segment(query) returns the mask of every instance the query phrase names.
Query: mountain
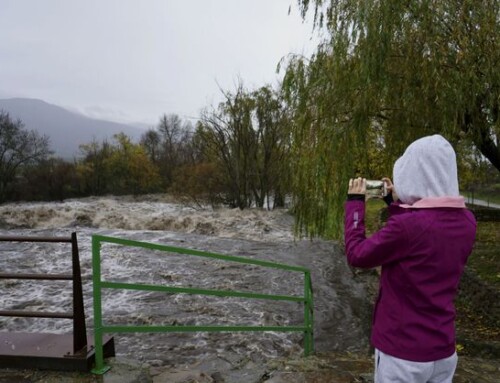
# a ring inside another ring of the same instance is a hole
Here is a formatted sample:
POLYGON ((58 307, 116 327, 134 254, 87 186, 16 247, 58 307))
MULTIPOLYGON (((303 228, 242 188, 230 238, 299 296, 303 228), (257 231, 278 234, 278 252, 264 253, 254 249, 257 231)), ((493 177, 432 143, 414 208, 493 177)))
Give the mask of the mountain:
POLYGON ((8 113, 13 120, 20 119, 27 130, 33 130, 50 138, 50 146, 57 156, 67 159, 80 155, 79 145, 89 143, 94 139, 100 142, 105 139, 111 140, 114 134, 122 132, 130 137, 132 141, 137 142, 144 130, 136 127, 124 124, 90 118, 44 101, 35 99, 19 98, 0 99, 0 110, 8 113))

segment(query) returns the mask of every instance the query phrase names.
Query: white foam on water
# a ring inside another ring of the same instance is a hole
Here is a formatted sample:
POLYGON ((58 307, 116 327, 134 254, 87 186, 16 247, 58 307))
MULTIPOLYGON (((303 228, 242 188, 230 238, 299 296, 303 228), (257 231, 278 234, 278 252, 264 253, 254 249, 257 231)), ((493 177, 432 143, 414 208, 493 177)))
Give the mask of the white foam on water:
POLYGON ((128 197, 106 197, 100 198, 90 197, 78 200, 70 200, 62 202, 17 203, 0 205, 0 220, 4 221, 4 226, 11 227, 37 229, 55 229, 67 227, 87 227, 109 229, 140 230, 157 230, 199 234, 231 238, 250 239, 260 241, 286 241, 293 240, 293 234, 292 229, 293 219, 286 210, 282 209, 271 211, 255 208, 246 210, 223 208, 214 209, 206 207, 200 210, 166 201, 160 201, 156 198, 149 197, 139 200, 128 197))
MULTIPOLYGON (((293 219, 286 210, 189 208, 182 206, 162 196, 149 196, 145 198, 121 197, 87 198, 56 202, 0 204, 0 235, 39 236, 68 236, 77 231, 82 273, 85 308, 88 330, 93 328, 93 308, 91 236, 96 234, 259 259, 275 262, 310 267, 315 285, 316 329, 319 344, 334 345, 347 350, 363 347, 368 343, 360 337, 359 320, 353 317, 350 297, 362 295, 358 285, 344 275, 349 272, 343 259, 334 257, 334 245, 325 241, 301 241, 293 237, 293 219)), ((103 243, 101 250, 102 280, 298 296, 303 295, 303 278, 301 274, 223 261, 103 243)), ((154 325, 248 325, 260 326, 299 325, 303 322, 303 304, 295 302, 284 302, 122 290, 105 290, 102 295, 104 319, 107 324, 154 325)), ((115 334, 118 354, 162 364, 188 363, 214 352, 224 353, 231 352, 246 355, 257 352, 265 357, 293 354, 299 355, 302 351, 302 333, 271 332, 261 333, 199 333, 142 334, 115 334)), ((0 271, 16 273, 68 273, 71 269, 71 249, 69 244, 0 242, 0 271)), ((0 280, 1 309, 13 309, 53 311, 71 311, 71 282, 48 282, 0 280)), ((72 321, 53 319, 16 318, 0 317, 0 330, 30 332, 72 332, 72 321)))

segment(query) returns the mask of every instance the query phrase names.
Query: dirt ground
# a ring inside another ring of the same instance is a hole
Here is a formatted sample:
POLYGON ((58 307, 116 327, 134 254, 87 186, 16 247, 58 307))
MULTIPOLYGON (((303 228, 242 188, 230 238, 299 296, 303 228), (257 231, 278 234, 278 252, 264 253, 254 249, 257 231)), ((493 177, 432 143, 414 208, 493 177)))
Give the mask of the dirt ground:
MULTIPOLYGON (((293 359, 275 359, 263 364, 255 363, 251 360, 241 361, 236 365, 228 366, 227 361, 217 357, 212 358, 182 369, 162 368, 153 368, 146 365, 141 365, 136 362, 111 358, 107 361, 112 367, 106 374, 99 376, 88 373, 62 372, 0 369, 0 383, 343 383, 372 382, 373 364, 371 356, 333 353, 324 353, 307 358, 293 359)), ((500 373, 500 359, 483 359, 464 356, 459 358, 459 363, 454 379, 454 383, 495 383, 499 381, 500 373)))

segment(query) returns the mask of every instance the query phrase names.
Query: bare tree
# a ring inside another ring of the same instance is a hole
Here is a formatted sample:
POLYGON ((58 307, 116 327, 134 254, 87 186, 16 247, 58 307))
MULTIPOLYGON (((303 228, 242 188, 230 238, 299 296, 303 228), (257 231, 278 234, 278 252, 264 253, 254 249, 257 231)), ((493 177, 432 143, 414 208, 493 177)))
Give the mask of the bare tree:
POLYGON ((289 153, 290 147, 288 113, 285 105, 278 93, 268 86, 253 92, 247 92, 240 83, 234 94, 223 92, 225 99, 217 108, 203 113, 201 120, 205 147, 208 153, 209 161, 216 163, 224 177, 222 182, 227 192, 227 203, 236 207, 244 208, 254 204, 263 208, 267 200, 267 208, 284 205, 284 196, 289 186, 289 153), (274 197, 274 202, 271 206, 270 197, 274 197))
POLYGON ((160 119, 158 126, 158 133, 160 141, 159 148, 160 148, 159 157, 159 164, 160 173, 166 185, 169 186, 172 184, 173 174, 176 169, 186 163, 190 159, 189 146, 192 137, 193 129, 191 123, 184 121, 176 114, 164 114, 160 119))
POLYGON ((51 153, 49 149, 49 138, 46 136, 41 136, 34 131, 25 130, 23 123, 19 120, 13 121, 8 114, 2 111, 0 113, 0 202, 3 202, 8 196, 9 188, 12 184, 22 166, 38 162, 44 159, 51 153))
POLYGON ((160 159, 161 149, 160 144, 161 146, 161 140, 160 135, 157 130, 152 129, 148 129, 142 136, 140 142, 144 148, 148 156, 153 163, 157 164, 160 159))

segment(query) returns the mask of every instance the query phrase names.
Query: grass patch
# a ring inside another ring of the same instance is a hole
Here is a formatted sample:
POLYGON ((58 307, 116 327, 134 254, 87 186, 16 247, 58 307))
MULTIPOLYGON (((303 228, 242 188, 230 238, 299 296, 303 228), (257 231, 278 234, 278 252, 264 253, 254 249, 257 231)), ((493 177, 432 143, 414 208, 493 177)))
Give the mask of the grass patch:
POLYGON ((462 194, 465 198, 467 202, 472 199, 473 196, 475 200, 476 199, 486 201, 495 204, 500 204, 500 192, 492 192, 483 191, 479 192, 474 192, 474 194, 469 193, 465 192, 462 194))
POLYGON ((371 199, 367 201, 366 206, 365 224, 366 228, 366 235, 369 236, 371 235, 382 227, 381 215, 381 211, 387 206, 383 200, 379 199, 371 199))
POLYGON ((468 260, 468 266, 483 280, 497 289, 500 290, 500 267, 499 263, 500 257, 500 222, 484 222, 478 221, 476 240, 473 251, 468 260))

